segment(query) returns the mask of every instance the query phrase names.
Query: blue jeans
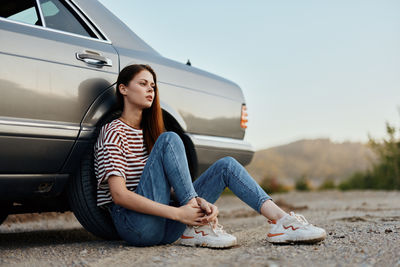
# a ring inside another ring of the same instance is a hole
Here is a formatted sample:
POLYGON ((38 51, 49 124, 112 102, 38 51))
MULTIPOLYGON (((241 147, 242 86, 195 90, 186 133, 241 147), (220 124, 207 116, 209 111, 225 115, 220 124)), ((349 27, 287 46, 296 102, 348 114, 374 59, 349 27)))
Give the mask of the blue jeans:
MULTIPOLYGON (((157 140, 150 154, 135 192, 157 202, 169 205, 171 198, 171 187, 174 189, 179 206, 185 205, 192 198, 199 196, 211 203, 215 202, 227 186, 233 193, 259 213, 263 203, 270 198, 248 173, 243 166, 231 157, 225 157, 217 161, 211 166, 192 184, 183 143, 179 136, 173 132, 164 132, 157 140)), ((135 246, 147 246, 172 243, 180 237, 187 226, 183 223, 157 216, 140 213, 112 204, 110 211, 115 226, 121 238, 135 246)))

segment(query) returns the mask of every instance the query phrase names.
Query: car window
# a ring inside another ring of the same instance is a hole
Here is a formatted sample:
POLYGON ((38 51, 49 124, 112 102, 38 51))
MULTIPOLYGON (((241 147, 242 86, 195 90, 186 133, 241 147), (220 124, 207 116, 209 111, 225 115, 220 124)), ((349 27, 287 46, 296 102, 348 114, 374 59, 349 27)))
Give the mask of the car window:
POLYGON ((96 38, 96 35, 82 22, 80 20, 78 16, 59 0, 39 0, 40 4, 44 18, 45 26, 49 28, 60 30, 85 36, 92 37, 96 38))
POLYGON ((25 23, 33 25, 42 25, 37 7, 35 0, 2 0, 0 7, 0 16, 11 20, 25 23))

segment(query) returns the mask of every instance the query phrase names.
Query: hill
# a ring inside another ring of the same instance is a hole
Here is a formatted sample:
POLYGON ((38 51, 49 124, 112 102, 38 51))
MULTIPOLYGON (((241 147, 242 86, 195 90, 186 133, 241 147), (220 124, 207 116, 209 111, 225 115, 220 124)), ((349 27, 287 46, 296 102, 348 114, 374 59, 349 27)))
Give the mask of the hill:
POLYGON ((313 184, 317 186, 325 180, 331 179, 337 182, 347 177, 357 170, 364 170, 370 167, 375 158, 373 152, 368 148, 366 144, 351 142, 335 143, 327 139, 317 139, 309 140, 305 139, 291 143, 262 150, 256 151, 252 161, 246 168, 249 172, 258 182, 262 181, 265 177, 276 178, 282 183, 292 185, 300 177, 305 176, 310 179, 313 184))

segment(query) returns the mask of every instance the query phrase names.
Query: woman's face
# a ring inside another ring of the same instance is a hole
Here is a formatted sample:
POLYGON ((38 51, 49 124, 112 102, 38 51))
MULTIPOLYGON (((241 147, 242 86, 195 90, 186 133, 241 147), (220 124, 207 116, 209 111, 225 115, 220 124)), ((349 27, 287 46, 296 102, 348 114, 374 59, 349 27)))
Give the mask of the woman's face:
POLYGON ((127 86, 123 85, 124 84, 120 85, 120 92, 124 97, 125 105, 132 105, 139 109, 143 109, 150 108, 153 102, 155 94, 154 89, 155 84, 153 78, 152 74, 146 70, 142 70, 134 76, 127 86))

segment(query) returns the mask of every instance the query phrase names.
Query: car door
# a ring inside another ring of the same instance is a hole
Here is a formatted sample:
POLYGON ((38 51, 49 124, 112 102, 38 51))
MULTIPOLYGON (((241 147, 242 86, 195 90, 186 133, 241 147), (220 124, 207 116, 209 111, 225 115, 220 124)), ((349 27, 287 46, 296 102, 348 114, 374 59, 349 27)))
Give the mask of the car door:
POLYGON ((109 40, 96 27, 72 2, 61 0, 3 0, 0 9, 0 77, 0 174, 55 173, 61 169, 80 131, 80 123, 87 109, 97 96, 115 82, 119 70, 118 55, 109 40))

